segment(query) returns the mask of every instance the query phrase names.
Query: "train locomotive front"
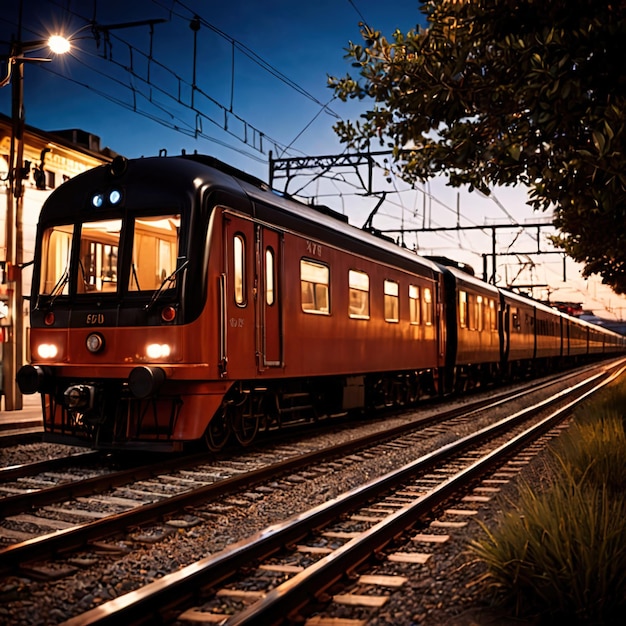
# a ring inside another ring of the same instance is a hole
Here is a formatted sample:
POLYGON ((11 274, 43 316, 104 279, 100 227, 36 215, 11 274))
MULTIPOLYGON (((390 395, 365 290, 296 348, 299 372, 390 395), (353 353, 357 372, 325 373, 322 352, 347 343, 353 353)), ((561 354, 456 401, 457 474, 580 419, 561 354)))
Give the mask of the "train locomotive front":
POLYGON ((180 450, 191 442, 204 441, 211 450, 219 450, 233 433, 240 444, 249 445, 261 427, 276 428, 290 421, 409 402, 441 391, 439 375, 445 356, 440 300, 442 273, 435 264, 351 226, 337 216, 274 194, 263 181, 203 155, 131 160, 119 159, 69 180, 52 194, 41 211, 36 243, 31 307, 30 362, 17 373, 22 393, 41 393, 46 439, 104 449, 180 450))
MULTIPOLYGON (((202 438, 210 418, 218 410, 231 383, 221 380, 218 363, 206 357, 207 351, 217 351, 217 337, 201 319, 208 297, 208 257, 222 252, 210 249, 213 200, 205 196, 219 194, 220 186, 231 188, 230 177, 187 159, 143 159, 131 162, 122 158, 73 178, 55 191, 43 207, 38 225, 31 301, 30 364, 21 368, 16 377, 22 393, 41 393, 46 439, 100 448, 142 448, 169 450, 182 449, 183 442, 202 438)), ((230 197, 230 205, 241 200, 230 197)))

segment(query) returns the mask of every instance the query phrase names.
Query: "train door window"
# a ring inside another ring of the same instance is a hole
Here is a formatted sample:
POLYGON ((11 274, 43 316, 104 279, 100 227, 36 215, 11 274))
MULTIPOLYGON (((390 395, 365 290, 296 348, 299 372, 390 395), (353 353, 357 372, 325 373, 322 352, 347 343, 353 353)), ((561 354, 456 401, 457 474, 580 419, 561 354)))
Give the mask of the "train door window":
POLYGON ((236 234, 233 239, 233 268, 234 294, 235 302, 238 306, 242 307, 246 305, 246 294, 245 255, 246 251, 244 238, 242 234, 236 234))
POLYGON ((413 285, 409 285, 409 297, 410 319, 410 323, 415 325, 420 324, 421 317, 420 312, 420 287, 413 285))
POLYGON ((122 223, 121 219, 103 221, 87 222, 82 224, 80 239, 80 248, 76 288, 78 293, 93 292, 113 292, 117 290, 118 267, 117 269, 119 242, 122 223))
POLYGON ((467 295, 466 291, 460 290, 459 293, 459 324, 461 328, 466 328, 468 324, 467 313, 468 306, 467 295))
POLYGON ((385 320, 388 322, 399 322, 399 286, 397 282, 388 280, 384 280, 384 310, 385 320))
POLYGON ((351 318, 364 319, 369 319, 369 277, 367 273, 353 270, 349 270, 349 315, 351 318))
POLYGON ((42 263, 39 293, 43 295, 68 295, 70 254, 74 229, 71 225, 49 227, 44 233, 42 241, 42 263))
POLYGON ((159 289, 163 286, 167 288, 175 288, 177 279, 176 275, 178 251, 178 242, 180 227, 180 214, 136 218, 134 224, 131 274, 129 278, 129 291, 154 290, 159 289))
POLYGON ((432 292, 430 288, 426 287, 423 291, 423 319, 425 325, 430 326, 433 324, 433 311, 432 292))
POLYGON ((269 306, 273 305, 275 300, 275 284, 274 261, 274 253, 272 247, 267 247, 265 255, 266 256, 265 263, 265 288, 266 304, 269 306))
POLYGON ((476 312, 477 314, 476 325, 478 332, 483 331, 484 327, 484 312, 483 297, 480 295, 476 295, 476 312))
POLYGON ((305 259, 301 259, 300 264, 301 290, 301 302, 302 310, 307 313, 324 314, 328 315, 330 313, 329 304, 329 270, 328 266, 312 261, 305 259))

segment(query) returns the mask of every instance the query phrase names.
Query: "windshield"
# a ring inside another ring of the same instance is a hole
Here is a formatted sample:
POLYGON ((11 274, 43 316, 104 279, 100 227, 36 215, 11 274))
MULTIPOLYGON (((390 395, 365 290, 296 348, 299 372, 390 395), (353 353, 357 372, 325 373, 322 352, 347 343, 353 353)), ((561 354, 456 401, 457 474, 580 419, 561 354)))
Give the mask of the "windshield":
POLYGON ((70 294, 114 293, 124 286, 131 292, 160 290, 163 280, 171 276, 166 288, 175 288, 177 277, 175 273, 179 248, 180 214, 170 214, 125 220, 114 219, 86 222, 79 226, 69 225, 59 225, 48 228, 43 234, 42 245, 42 263, 39 290, 39 294, 54 296, 70 294), (120 243, 124 229, 132 230, 132 244, 129 260, 125 264, 121 256, 120 243), (80 232, 80 240, 76 245, 72 242, 80 232), (74 264, 70 263, 72 253, 77 255, 74 264), (127 272, 128 276, 120 277, 121 270, 127 272))

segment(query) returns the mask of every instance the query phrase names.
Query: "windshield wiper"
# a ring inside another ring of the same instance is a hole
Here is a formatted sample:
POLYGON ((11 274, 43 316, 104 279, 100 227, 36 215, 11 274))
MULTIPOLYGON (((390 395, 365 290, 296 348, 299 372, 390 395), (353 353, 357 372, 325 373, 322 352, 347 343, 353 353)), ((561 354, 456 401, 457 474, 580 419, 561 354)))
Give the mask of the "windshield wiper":
MULTIPOLYGON (((168 276, 163 279, 159 288, 155 292, 152 297, 150 301, 144 308, 147 312, 153 306, 160 296, 164 289, 166 285, 173 282, 178 273, 185 269, 189 262, 187 258, 183 263, 168 276)), ((178 261, 181 260, 185 257, 179 257, 178 261)))
POLYGON ((50 299, 48 303, 48 307, 53 307, 52 306, 59 295, 61 295, 65 286, 69 281, 69 267, 65 267, 64 271, 57 282, 52 289, 50 293, 50 299))

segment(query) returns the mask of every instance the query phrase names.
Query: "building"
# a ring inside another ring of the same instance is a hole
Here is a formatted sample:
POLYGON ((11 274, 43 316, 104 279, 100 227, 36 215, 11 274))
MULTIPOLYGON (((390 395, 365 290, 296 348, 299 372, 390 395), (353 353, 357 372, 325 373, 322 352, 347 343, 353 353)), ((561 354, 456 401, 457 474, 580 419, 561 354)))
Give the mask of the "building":
MULTIPOLYGON (((21 232, 23 236, 21 257, 25 266, 22 272, 22 302, 16 302, 16 310, 22 313, 24 320, 23 331, 21 339, 23 360, 28 359, 28 348, 31 276, 31 269, 27 264, 33 258, 36 227, 42 205, 51 192, 66 180, 89 169, 111 161, 116 154, 106 148, 100 149, 100 138, 78 129, 48 132, 26 126, 24 133, 23 187, 21 232)), ((13 202, 12 196, 8 191, 8 178, 13 130, 11 117, 0 114, 0 270, 0 359, 3 355, 3 343, 9 341, 12 335, 12 322, 8 316, 6 303, 12 284, 5 271, 7 258, 7 222, 8 202, 13 202)), ((13 365, 9 369, 3 359, 2 375, 0 379, 0 390, 4 391, 6 387, 4 383, 7 376, 14 377, 13 365)), ((14 234, 17 230, 17 224, 9 225, 14 234)), ((19 369, 19 362, 14 370, 19 369)))

